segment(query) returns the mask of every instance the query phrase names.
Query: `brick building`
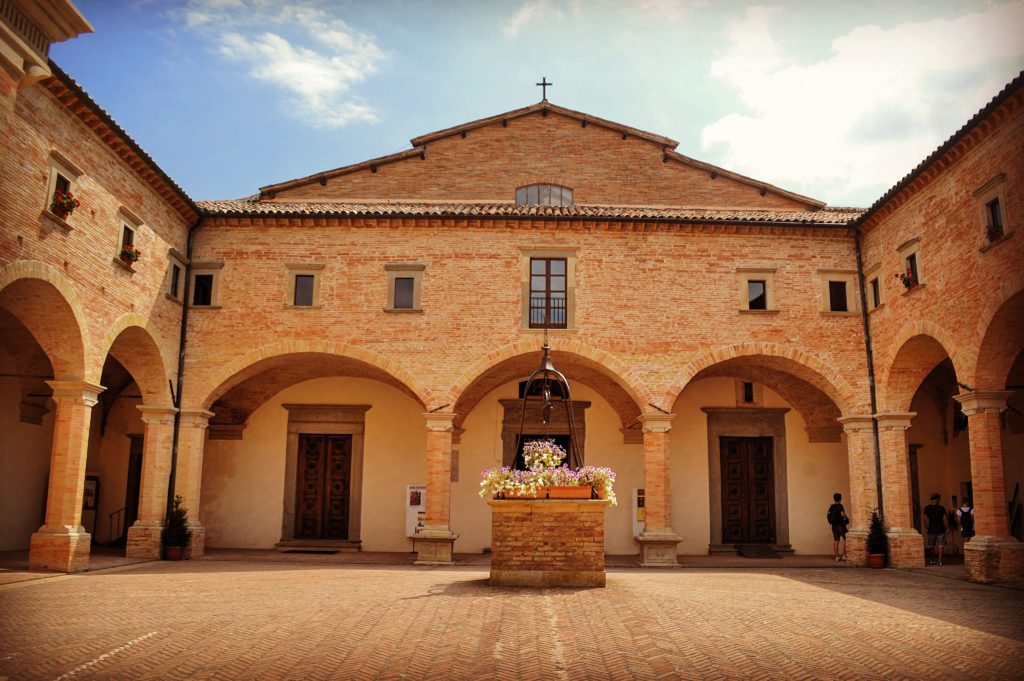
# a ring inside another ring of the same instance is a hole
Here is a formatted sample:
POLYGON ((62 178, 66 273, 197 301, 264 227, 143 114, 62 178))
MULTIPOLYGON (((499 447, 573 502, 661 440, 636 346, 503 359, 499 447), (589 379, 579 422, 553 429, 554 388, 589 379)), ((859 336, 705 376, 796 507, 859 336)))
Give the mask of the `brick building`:
MULTIPOLYGON (((269 186, 246 200, 193 202, 72 79, 45 58, 47 45, 90 29, 69 3, 53 0, 44 14, 37 3, 5 3, 0 214, 0 426, 8 436, 0 455, 0 551, 29 548, 32 567, 74 571, 87 565, 89 542, 125 541, 128 554, 157 557, 170 477, 191 513, 194 556, 211 547, 308 547, 417 552, 422 563, 450 562, 453 552, 478 552, 490 546, 490 509, 478 495, 478 470, 512 461, 521 419, 520 384, 536 367, 546 337, 556 366, 570 378, 583 459, 616 469, 621 503, 606 513, 607 550, 652 565, 674 564, 677 553, 733 552, 746 543, 811 554, 832 550, 824 513, 834 491, 843 491, 853 522, 850 557, 862 562, 869 512, 882 504, 898 567, 923 563, 918 507, 931 491, 974 496, 979 532, 966 555, 971 576, 982 581, 1012 579, 1024 573, 1024 555, 1005 508, 1024 472, 1024 260, 1014 221, 1022 214, 1022 78, 1017 79, 922 164, 868 210, 840 208, 680 155, 674 140, 545 102, 415 138, 407 151, 269 186), (61 217, 52 196, 64 187, 82 204, 61 217), (415 496, 425 508, 414 540, 406 526, 415 496), (634 523, 634 490, 644 498, 643 524, 634 523), (142 250, 137 262, 121 256, 126 246, 142 250)), ((527 433, 564 436, 568 424, 545 424, 527 407, 527 433)))

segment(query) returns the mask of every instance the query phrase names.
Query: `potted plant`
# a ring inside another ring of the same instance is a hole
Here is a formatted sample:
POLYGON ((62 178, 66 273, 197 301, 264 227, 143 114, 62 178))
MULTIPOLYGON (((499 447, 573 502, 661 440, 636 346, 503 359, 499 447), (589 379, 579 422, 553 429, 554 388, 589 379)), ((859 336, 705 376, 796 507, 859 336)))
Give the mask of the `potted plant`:
POLYGON ((60 189, 55 189, 51 203, 50 210, 59 217, 64 218, 70 215, 76 208, 80 206, 80 202, 74 197, 70 191, 63 191, 60 189))
POLYGON ((882 521, 876 510, 872 512, 871 520, 868 534, 866 538, 868 566, 874 568, 884 568, 886 557, 888 550, 888 538, 885 533, 882 521))
POLYGON ((571 498, 591 499, 595 497, 606 500, 613 505, 617 503, 613 490, 615 474, 610 468, 587 466, 574 470, 561 463, 566 457, 566 451, 551 440, 539 440, 526 443, 523 452, 527 470, 516 470, 506 466, 484 470, 482 476, 480 496, 506 499, 571 498))
POLYGON ((908 267, 905 273, 898 273, 895 275, 901 282, 908 291, 910 289, 918 284, 916 274, 908 267))
POLYGON ((185 551, 189 544, 192 534, 187 524, 187 510, 183 505, 183 499, 180 495, 176 495, 173 502, 173 508, 162 531, 162 541, 165 551, 165 560, 182 560, 185 556, 185 551))
POLYGON ((127 244, 121 249, 120 256, 121 260, 127 263, 133 263, 138 261, 142 253, 134 244, 127 244))

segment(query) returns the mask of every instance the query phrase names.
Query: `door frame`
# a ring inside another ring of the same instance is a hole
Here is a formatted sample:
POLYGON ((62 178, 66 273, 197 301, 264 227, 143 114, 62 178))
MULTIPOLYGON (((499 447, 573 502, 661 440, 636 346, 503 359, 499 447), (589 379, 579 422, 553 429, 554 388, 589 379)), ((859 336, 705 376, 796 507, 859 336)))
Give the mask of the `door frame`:
POLYGON ((288 423, 285 449, 282 528, 281 542, 295 539, 295 514, 299 434, 322 435, 351 435, 352 443, 349 501, 348 542, 360 541, 363 456, 365 433, 365 415, 372 405, 302 404, 282 404, 283 408, 288 411, 288 423))
POLYGON ((722 544, 723 531, 722 512, 722 483, 720 437, 772 437, 774 480, 774 511, 776 542, 771 545, 778 550, 791 551, 788 517, 787 461, 785 417, 790 408, 725 408, 705 407, 701 410, 707 414, 709 498, 710 526, 708 539, 710 553, 716 553, 732 549, 734 545, 722 544))

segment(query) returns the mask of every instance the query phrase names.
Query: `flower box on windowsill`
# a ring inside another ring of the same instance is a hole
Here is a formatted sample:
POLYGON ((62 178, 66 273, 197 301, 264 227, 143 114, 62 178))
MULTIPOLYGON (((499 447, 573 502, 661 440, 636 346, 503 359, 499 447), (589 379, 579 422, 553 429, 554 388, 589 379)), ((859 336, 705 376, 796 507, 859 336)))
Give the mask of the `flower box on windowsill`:
POLYGON ((906 287, 905 291, 901 295, 905 296, 910 294, 916 291, 924 288, 927 285, 923 283, 916 283, 906 287))
POLYGON ((66 233, 68 233, 74 230, 74 228, 67 220, 68 215, 63 217, 54 213, 48 209, 44 209, 40 214, 44 221, 56 226, 66 233))
POLYGON ((120 258, 113 258, 113 262, 128 271, 128 272, 135 273, 136 271, 133 266, 133 263, 120 258))
POLYGON ((1013 232, 1005 232, 995 239, 986 242, 978 251, 984 253, 998 244, 1002 243, 1006 241, 1012 236, 1013 232))

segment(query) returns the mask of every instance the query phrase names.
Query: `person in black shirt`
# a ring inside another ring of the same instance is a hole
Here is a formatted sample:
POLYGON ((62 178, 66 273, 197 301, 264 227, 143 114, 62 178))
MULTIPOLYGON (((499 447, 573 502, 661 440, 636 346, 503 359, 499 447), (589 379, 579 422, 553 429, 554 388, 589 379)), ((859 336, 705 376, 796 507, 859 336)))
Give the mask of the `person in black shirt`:
POLYGON ((927 533, 926 550, 934 548, 938 559, 930 560, 930 564, 942 565, 944 548, 948 529, 947 511, 940 503, 941 495, 936 492, 930 495, 931 503, 925 507, 923 514, 926 520, 927 533))
POLYGON ((845 513, 845 509, 841 502, 842 494, 837 492, 833 496, 834 502, 829 508, 827 512, 827 520, 831 526, 834 542, 834 555, 837 562, 846 560, 846 544, 845 539, 849 520, 845 513), (842 553, 840 553, 840 540, 843 544, 842 549, 842 553))

